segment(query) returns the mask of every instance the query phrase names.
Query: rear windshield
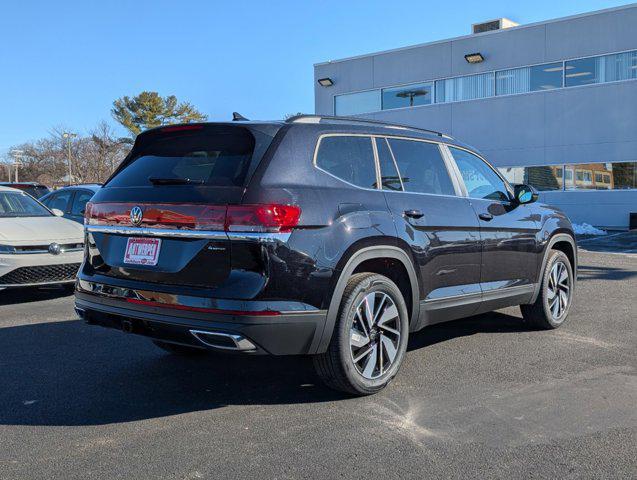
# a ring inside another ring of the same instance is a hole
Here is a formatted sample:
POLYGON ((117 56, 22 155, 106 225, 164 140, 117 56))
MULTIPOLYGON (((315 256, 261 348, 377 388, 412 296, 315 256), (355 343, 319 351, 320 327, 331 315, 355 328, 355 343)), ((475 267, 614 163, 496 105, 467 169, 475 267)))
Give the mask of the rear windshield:
POLYGON ((25 193, 13 192, 0 192, 0 218, 15 217, 44 217, 52 215, 46 208, 37 202, 31 197, 25 193))
POLYGON ((19 186, 21 187, 16 187, 24 191, 34 197, 34 198, 39 199, 50 191, 47 187, 43 186, 24 186, 26 187, 19 186))
POLYGON ((206 129, 150 133, 139 147, 132 152, 129 162, 107 185, 107 187, 126 187, 149 186, 159 183, 168 184, 172 181, 178 185, 180 180, 197 185, 218 186, 243 186, 252 163, 255 149, 255 139, 248 129, 237 127, 218 126, 206 129))

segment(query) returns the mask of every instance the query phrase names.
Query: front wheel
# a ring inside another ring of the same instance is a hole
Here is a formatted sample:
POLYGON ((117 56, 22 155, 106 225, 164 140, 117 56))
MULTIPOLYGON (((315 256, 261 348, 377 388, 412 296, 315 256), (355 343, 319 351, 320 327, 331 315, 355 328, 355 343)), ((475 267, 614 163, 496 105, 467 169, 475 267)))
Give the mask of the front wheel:
POLYGON ((355 395, 368 395, 378 392, 388 384, 398 372, 406 351, 409 330, 407 307, 401 292, 393 282, 384 276, 372 273, 359 273, 351 277, 344 291, 331 342, 326 352, 314 357, 314 364, 319 377, 331 388, 355 395))
POLYGON ((574 278, 572 266, 566 254, 557 250, 552 250, 549 255, 543 275, 540 293, 533 304, 520 305, 521 310, 524 320, 538 328, 547 329, 555 329, 565 323, 572 303, 573 296, 574 278))

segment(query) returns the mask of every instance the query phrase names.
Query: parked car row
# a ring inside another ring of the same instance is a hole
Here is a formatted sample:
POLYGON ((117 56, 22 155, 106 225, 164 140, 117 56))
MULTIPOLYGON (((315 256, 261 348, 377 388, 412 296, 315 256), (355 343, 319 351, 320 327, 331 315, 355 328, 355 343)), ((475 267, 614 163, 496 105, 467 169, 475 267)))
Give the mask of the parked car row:
POLYGON ((62 284, 72 288, 83 257, 84 241, 84 231, 80 224, 61 217, 62 211, 49 209, 22 190, 0 186, 0 291, 12 287, 40 286, 62 284))
POLYGON ((8 187, 20 190, 26 192, 34 198, 38 199, 48 194, 51 190, 47 186, 40 184, 36 182, 0 182, 0 186, 8 187))

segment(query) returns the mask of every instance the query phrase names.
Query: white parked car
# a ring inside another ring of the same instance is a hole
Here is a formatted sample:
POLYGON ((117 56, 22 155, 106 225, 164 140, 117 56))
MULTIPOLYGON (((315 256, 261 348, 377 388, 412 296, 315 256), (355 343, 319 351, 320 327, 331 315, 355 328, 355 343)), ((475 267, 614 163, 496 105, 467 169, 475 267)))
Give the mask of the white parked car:
POLYGON ((10 287, 19 287, 63 284, 69 289, 73 287, 76 275, 83 258, 83 247, 84 237, 82 224, 61 218, 62 212, 48 209, 30 196, 19 190, 0 186, 0 290, 10 287))

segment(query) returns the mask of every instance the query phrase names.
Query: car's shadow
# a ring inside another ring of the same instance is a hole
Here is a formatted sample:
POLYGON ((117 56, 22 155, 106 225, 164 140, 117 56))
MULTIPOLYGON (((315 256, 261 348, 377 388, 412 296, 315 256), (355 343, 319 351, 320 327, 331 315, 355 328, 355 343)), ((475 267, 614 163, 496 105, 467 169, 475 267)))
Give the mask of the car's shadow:
POLYGON ((636 276, 637 276, 637 271, 613 267, 604 266, 604 267, 588 265, 580 265, 578 268, 578 280, 582 280, 586 281, 589 280, 611 280, 620 281, 627 280, 636 276))
MULTIPOLYGON (((322 386, 314 371, 309 357, 276 357, 228 355, 217 355, 189 358, 166 354, 144 338, 97 327, 86 326, 82 321, 68 321, 0 328, 0 425, 95 425, 138 420, 218 408, 228 405, 256 405, 324 402, 350 398, 322 386)), ((516 332, 526 330, 519 318, 498 313, 491 313, 428 328, 412 335, 409 346, 412 350, 460 336, 483 332, 516 332)))
POLYGON ((36 287, 22 288, 0 289, 0 306, 12 305, 51 300, 58 298, 72 295, 72 291, 59 286, 52 286, 50 287, 44 287, 34 288, 36 287))

